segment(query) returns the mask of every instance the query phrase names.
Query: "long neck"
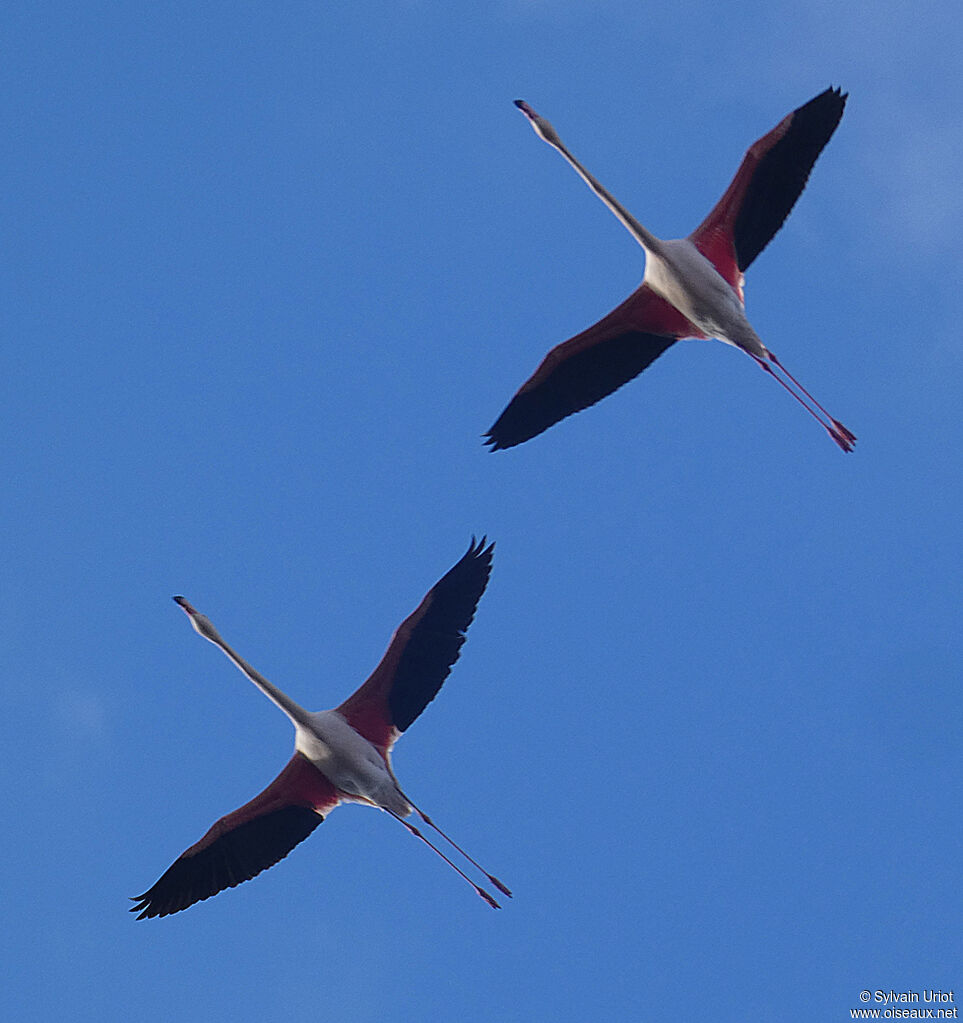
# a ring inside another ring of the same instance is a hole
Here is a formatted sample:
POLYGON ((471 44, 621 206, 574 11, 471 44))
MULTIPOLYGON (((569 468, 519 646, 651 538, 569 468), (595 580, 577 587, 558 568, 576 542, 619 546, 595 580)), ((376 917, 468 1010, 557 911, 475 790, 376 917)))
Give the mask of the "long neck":
POLYGON ((295 725, 307 723, 310 716, 308 712, 271 683, 223 641, 217 632, 212 630, 212 635, 202 634, 206 638, 221 649, 225 654, 245 676, 261 690, 267 697, 287 715, 295 725))
POLYGON ((556 148, 579 175, 622 223, 638 242, 648 251, 655 252, 661 248, 660 240, 650 233, 578 162, 557 137, 548 143, 556 148))

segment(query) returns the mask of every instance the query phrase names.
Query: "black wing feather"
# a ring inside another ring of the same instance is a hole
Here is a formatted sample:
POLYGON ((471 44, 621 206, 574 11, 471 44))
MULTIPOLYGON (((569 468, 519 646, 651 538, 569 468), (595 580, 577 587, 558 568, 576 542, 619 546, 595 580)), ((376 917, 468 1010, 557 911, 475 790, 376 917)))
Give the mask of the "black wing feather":
POLYGON ((755 169, 734 225, 733 236, 739 270, 744 272, 766 246, 782 225, 805 187, 813 165, 835 131, 842 116, 847 97, 840 89, 829 88, 794 112, 788 130, 764 155, 755 169))
POLYGON ((388 698, 392 724, 403 733, 436 696, 457 659, 481 597, 489 581, 494 544, 487 545, 484 537, 476 544, 474 540, 465 555, 434 586, 426 599, 424 611, 413 625, 405 646, 401 654, 388 698))
POLYGON ((190 849, 179 857, 149 890, 136 898, 131 911, 139 914, 138 919, 161 917, 180 911, 225 889, 249 880, 281 860, 322 822, 323 816, 312 809, 300 806, 288 806, 252 819, 227 832, 193 855, 190 849))
POLYGON ((629 330, 569 355, 556 356, 557 349, 551 352, 529 383, 518 392, 488 432, 486 443, 494 450, 512 447, 533 438, 567 416, 593 405, 638 375, 675 342, 677 338, 629 330), (554 356, 558 360, 553 368, 549 363, 554 356))

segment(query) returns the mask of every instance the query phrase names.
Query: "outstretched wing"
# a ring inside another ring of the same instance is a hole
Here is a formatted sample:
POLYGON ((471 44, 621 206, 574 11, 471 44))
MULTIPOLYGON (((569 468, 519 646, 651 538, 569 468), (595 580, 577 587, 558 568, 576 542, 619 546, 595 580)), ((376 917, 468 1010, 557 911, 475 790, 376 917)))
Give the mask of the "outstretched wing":
POLYGON ((731 278, 724 268, 735 265, 742 273, 766 246, 782 225, 805 187, 813 165, 835 131, 843 114, 847 96, 838 89, 829 88, 785 117, 776 127, 749 148, 733 180, 723 196, 690 238, 699 250, 718 267, 724 277, 731 278))
POLYGON ((477 544, 474 539, 465 555, 431 588, 418 607, 397 629, 380 663, 365 683, 337 708, 352 727, 385 753, 436 696, 458 657, 482 594, 489 580, 494 546, 483 537, 477 544))
POLYGON ((135 898, 131 911, 139 914, 138 919, 167 916, 252 878, 281 860, 322 822, 324 815, 337 805, 339 797, 331 783, 301 753, 295 753, 280 775, 260 794, 239 809, 216 822, 200 841, 185 851, 147 892, 135 898))
POLYGON ((552 349, 529 380, 525 382, 488 432, 486 443, 494 450, 515 446, 536 436, 567 416, 591 406, 638 375, 679 338, 700 335, 699 331, 675 308, 643 284, 618 307, 593 326, 552 349))

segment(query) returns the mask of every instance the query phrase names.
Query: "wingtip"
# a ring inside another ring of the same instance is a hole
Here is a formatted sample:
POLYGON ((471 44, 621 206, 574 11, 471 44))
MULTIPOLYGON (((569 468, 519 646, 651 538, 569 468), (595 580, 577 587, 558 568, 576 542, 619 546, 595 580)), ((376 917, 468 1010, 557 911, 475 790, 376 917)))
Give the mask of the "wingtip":
POLYGON ((476 540, 476 536, 473 533, 466 557, 479 558, 483 558, 487 556, 490 560, 495 545, 495 541, 488 542, 487 534, 482 536, 480 540, 476 540))
POLYGON ((142 920, 158 914, 151 913, 151 908, 147 893, 136 897, 130 897, 131 901, 135 902, 135 906, 129 907, 129 912, 138 914, 136 920, 142 920))
POLYGON ((831 85, 811 101, 812 104, 821 101, 823 106, 830 103, 838 106, 840 118, 847 102, 849 92, 843 92, 842 87, 831 85))
MULTIPOLYGON (((530 439, 530 436, 510 436, 502 426, 502 421, 511 407, 511 403, 491 428, 482 435, 483 443, 491 452, 505 450, 516 446, 530 439)), ((512 424, 508 423, 509 430, 512 424)))

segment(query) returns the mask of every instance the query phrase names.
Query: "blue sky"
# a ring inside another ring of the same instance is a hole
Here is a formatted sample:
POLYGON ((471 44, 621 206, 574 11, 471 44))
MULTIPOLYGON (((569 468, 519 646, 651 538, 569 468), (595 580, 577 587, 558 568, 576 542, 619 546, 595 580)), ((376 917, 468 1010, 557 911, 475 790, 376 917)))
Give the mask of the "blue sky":
POLYGON ((960 21, 954 5, 684 4, 505 2, 486 4, 6 4, 2 16, 3 419, 2 730, 7 775, 0 1011, 12 1020, 340 1020, 847 1020, 861 990, 961 989, 960 450, 960 21), (395 749, 404 788, 517 895, 497 914, 383 813, 342 807, 283 863, 258 879, 169 919, 137 923, 125 907, 216 819, 260 791, 290 756, 290 724, 191 628, 169 597, 183 592, 266 677, 314 710, 338 704, 376 665, 395 627, 478 533, 497 540, 494 571, 460 661, 441 695, 395 749), (576 156, 655 234, 685 236, 720 196, 750 142, 831 83, 851 93, 845 116, 788 223, 747 275, 747 312, 765 343, 860 440, 847 457, 746 356, 718 343, 684 342, 615 396, 516 450, 489 454, 480 438, 549 347, 584 328, 623 299, 642 277, 642 250, 511 105, 520 96, 551 120, 576 156))

